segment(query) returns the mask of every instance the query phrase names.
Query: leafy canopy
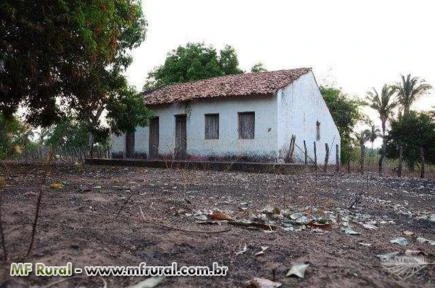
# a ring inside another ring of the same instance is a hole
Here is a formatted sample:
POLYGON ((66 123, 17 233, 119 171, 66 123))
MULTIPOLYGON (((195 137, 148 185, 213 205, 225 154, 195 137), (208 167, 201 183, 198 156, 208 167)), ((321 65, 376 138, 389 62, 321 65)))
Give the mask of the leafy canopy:
POLYGON ((218 52, 211 46, 207 46, 203 43, 189 43, 185 46, 180 46, 168 54, 163 65, 159 66, 149 73, 144 89, 147 90, 175 83, 182 83, 220 76, 244 73, 240 68, 236 52, 232 47, 228 45, 222 50, 218 52))
POLYGON ((122 93, 128 90, 123 72, 131 62, 130 49, 137 47, 144 39, 146 24, 139 1, 131 0, 58 0, 51 1, 15 0, 3 0, 0 4, 0 33, 2 37, 0 44, 0 110, 9 118, 21 105, 27 108, 26 120, 30 123, 46 127, 70 114, 95 126, 100 125, 99 120, 103 111, 111 101, 121 101, 125 98, 122 93))
POLYGON ((431 116, 425 113, 417 113, 412 111, 408 114, 391 123, 391 129, 387 138, 387 157, 397 159, 399 156, 399 147, 403 146, 403 158, 407 163, 409 168, 413 168, 417 160, 420 156, 420 147, 423 147, 427 162, 435 163, 435 123, 431 116))
POLYGON ((359 109, 363 102, 357 100, 351 99, 338 88, 321 86, 320 91, 327 105, 337 127, 339 131, 341 139, 341 162, 346 163, 351 156, 352 133, 357 122, 363 118, 359 110, 359 109))

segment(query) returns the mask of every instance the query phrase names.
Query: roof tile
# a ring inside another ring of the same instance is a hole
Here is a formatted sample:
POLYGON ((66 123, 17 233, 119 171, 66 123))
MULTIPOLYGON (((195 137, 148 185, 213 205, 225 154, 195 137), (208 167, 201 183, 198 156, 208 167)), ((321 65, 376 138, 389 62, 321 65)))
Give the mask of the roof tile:
POLYGON ((171 103, 182 102, 199 99, 222 97, 231 97, 257 95, 271 95, 275 93, 280 89, 290 84, 303 75, 311 71, 311 68, 299 68, 297 69, 272 71, 268 72, 237 74, 218 77, 192 82, 169 85, 153 90, 144 92, 145 105, 152 105, 169 104, 171 103))

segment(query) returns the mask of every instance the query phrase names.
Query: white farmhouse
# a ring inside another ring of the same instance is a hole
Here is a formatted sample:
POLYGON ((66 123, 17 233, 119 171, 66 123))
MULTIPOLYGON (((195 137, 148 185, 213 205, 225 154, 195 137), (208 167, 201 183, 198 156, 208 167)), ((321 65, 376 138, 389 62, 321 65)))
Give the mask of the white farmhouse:
POLYGON ((153 110, 155 116, 146 127, 138 127, 134 134, 112 136, 112 158, 145 158, 149 159, 166 158, 201 160, 247 160, 283 162, 289 159, 289 150, 292 134, 296 137, 292 159, 296 162, 304 162, 304 140, 306 145, 310 163, 314 158, 314 145, 316 145, 318 164, 323 163, 326 149, 325 142, 330 148, 329 164, 335 164, 337 148, 340 149, 340 138, 338 130, 322 97, 311 69, 307 68, 225 76, 187 83, 170 85, 145 93, 144 100, 147 106, 153 110))

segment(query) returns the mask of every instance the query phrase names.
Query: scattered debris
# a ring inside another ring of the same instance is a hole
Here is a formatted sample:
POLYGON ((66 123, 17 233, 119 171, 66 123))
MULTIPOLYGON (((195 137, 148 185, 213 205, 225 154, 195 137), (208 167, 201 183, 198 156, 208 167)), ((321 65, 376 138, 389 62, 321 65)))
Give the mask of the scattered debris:
POLYGON ((419 271, 425 268, 429 264, 424 257, 410 256, 395 256, 388 259, 381 259, 381 263, 384 268, 390 273, 404 280, 409 278, 415 275, 419 271))
POLYGON ((304 275, 306 270, 309 266, 309 264, 293 264, 293 265, 286 275, 288 277, 292 276, 296 276, 300 278, 304 278, 304 275))
POLYGON ((359 242, 358 244, 362 246, 369 247, 373 246, 372 245, 371 243, 359 242))
POLYGON ((398 255, 399 255, 400 252, 389 252, 391 253, 379 254, 375 256, 377 257, 382 261, 388 259, 390 259, 398 255))
POLYGON ((261 251, 260 251, 256 253, 255 252, 255 256, 259 256, 264 255, 264 252, 270 247, 266 246, 261 246, 261 251))
POLYGON ((360 235, 361 233, 354 230, 349 227, 343 227, 342 230, 345 234, 352 235, 360 235))
POLYGON ((435 246, 435 241, 433 240, 427 239, 422 237, 418 237, 416 240, 418 241, 416 242, 423 243, 428 243, 432 246, 435 246))
POLYGON ((407 236, 411 236, 415 235, 415 233, 411 231, 405 230, 407 231, 403 231, 403 234, 407 236))
POLYGON ((402 237, 399 237, 395 238, 391 240, 390 239, 390 243, 397 244, 402 246, 406 246, 408 244, 408 240, 406 238, 402 237))
POLYGON ((50 187, 52 189, 61 189, 65 186, 61 183, 59 182, 55 182, 51 184, 50 187))
POLYGON ((277 288, 282 286, 282 284, 281 283, 272 281, 268 279, 256 277, 249 281, 248 280, 247 286, 248 284, 247 288, 277 288))
POLYGON ((128 287, 126 288, 152 288, 156 287, 161 283, 162 283, 165 278, 166 277, 151 277, 136 284, 128 287))
POLYGON ((232 218, 223 212, 219 211, 213 211, 211 215, 210 214, 210 219, 213 220, 226 220, 231 221, 234 219, 232 218))
POLYGON ((245 244, 243 248, 241 248, 243 249, 237 252, 236 251, 236 255, 240 255, 243 254, 248 251, 247 245, 245 244))

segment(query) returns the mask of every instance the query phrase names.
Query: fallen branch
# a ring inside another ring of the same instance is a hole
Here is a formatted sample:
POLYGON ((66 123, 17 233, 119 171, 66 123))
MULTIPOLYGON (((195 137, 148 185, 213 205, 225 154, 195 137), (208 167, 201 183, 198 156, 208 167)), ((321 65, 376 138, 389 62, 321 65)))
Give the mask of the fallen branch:
POLYGON ((34 221, 32 225, 32 230, 30 243, 25 257, 29 256, 33 248, 36 231, 38 221, 40 212, 40 209, 42 197, 44 190, 44 186, 45 184, 51 169, 50 168, 51 162, 53 158, 53 153, 54 155, 53 148, 49 153, 49 155, 47 161, 47 165, 45 170, 44 177, 41 184, 40 189, 37 200, 34 221))

